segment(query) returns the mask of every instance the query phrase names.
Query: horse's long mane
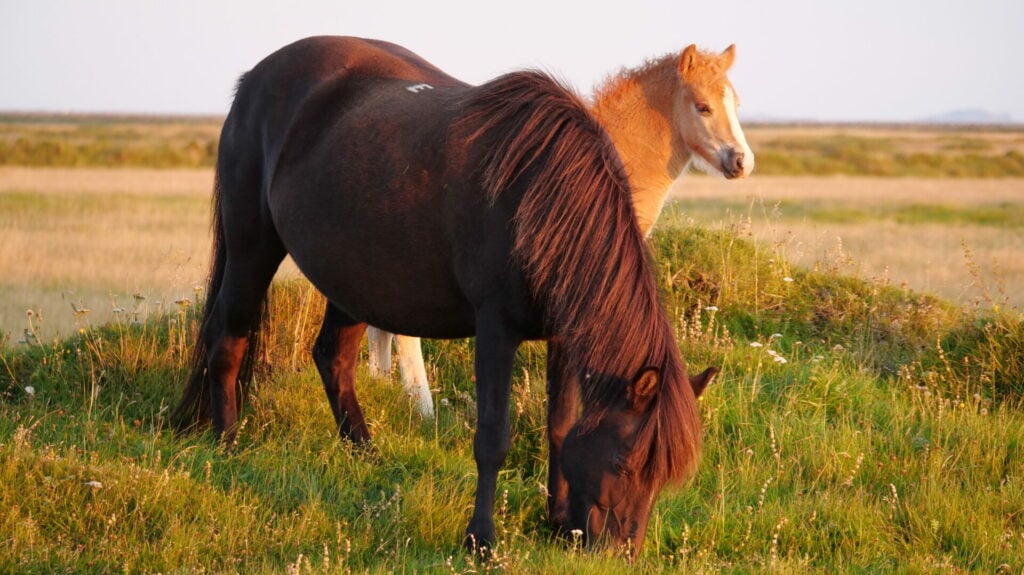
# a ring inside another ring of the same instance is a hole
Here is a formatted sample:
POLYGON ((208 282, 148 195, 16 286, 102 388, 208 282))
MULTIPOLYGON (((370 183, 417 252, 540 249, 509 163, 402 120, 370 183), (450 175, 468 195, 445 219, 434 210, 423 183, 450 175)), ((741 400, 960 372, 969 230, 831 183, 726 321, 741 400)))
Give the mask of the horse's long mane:
POLYGON ((481 170, 482 185, 493 201, 512 187, 524 190, 514 218, 515 236, 514 257, 524 270, 534 297, 545 310, 547 326, 562 341, 569 364, 594 375, 580 379, 585 411, 601 416, 602 408, 625 400, 627 384, 646 366, 659 368, 660 378, 649 416, 637 434, 635 452, 643 471, 652 479, 671 480, 685 476, 694 468, 700 449, 700 426, 697 408, 671 328, 660 305, 645 241, 635 219, 628 179, 614 145, 578 95, 541 72, 528 71, 504 75, 472 91, 454 128, 488 146, 481 170))

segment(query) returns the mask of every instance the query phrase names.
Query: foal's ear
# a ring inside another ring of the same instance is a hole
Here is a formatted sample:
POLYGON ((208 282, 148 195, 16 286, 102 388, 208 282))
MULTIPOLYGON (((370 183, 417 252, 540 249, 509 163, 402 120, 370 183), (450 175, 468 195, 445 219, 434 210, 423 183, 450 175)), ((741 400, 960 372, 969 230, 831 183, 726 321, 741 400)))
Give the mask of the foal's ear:
POLYGON ((637 411, 645 411, 650 401, 654 396, 657 390, 660 379, 660 372, 658 368, 652 367, 646 367, 641 370, 630 384, 627 390, 627 398, 632 408, 637 411))
POLYGON ((680 75, 684 78, 688 77, 694 68, 695 67, 698 56, 697 48, 695 44, 691 44, 684 49, 680 57, 678 67, 680 75))
POLYGON ((724 68, 724 70, 730 69, 733 64, 735 57, 736 45, 732 44, 721 53, 719 57, 724 68))
POLYGON ((689 377, 691 385, 695 397, 700 397, 705 389, 713 380, 720 370, 718 367, 711 366, 698 375, 689 377))

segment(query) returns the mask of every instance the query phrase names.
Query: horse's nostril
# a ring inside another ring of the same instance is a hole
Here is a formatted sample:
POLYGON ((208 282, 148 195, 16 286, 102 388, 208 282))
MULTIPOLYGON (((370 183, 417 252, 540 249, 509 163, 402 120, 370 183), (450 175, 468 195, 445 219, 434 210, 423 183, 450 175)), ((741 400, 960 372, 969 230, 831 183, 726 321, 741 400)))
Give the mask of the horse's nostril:
POLYGON ((743 162, 744 160, 744 153, 737 153, 734 157, 734 167, 737 172, 742 171, 744 166, 743 162))

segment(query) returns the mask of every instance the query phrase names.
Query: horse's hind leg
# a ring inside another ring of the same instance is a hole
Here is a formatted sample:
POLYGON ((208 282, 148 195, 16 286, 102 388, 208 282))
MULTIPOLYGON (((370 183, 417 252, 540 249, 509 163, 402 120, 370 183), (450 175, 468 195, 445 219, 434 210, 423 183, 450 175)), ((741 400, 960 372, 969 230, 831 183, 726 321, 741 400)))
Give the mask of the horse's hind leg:
POLYGON ((256 248, 249 246, 243 257, 233 256, 229 247, 223 280, 210 313, 205 322, 202 335, 207 349, 207 375, 209 383, 213 429, 216 436, 227 443, 233 442, 237 429, 239 399, 237 395, 238 377, 250 345, 250 338, 258 326, 264 297, 278 266, 286 254, 278 242, 256 248))
POLYGON ((364 443, 370 441, 370 435, 355 393, 355 375, 358 353, 367 324, 357 322, 332 304, 328 303, 322 327, 313 349, 314 360, 323 381, 324 387, 340 434, 356 443, 364 443))

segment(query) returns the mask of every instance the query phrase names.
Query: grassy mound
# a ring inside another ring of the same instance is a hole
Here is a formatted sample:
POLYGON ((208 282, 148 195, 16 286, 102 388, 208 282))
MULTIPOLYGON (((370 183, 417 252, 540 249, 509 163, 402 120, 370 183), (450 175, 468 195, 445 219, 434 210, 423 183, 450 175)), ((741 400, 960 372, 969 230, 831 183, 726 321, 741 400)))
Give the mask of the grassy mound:
POLYGON ((678 328, 679 344, 692 369, 721 365, 724 372, 702 399, 706 451, 692 484, 662 493, 644 547, 634 564, 606 552, 587 552, 555 538, 545 523, 544 346, 523 345, 515 371, 512 407, 513 447, 499 482, 499 539, 496 560, 477 566, 458 547, 472 504, 475 472, 470 445, 475 416, 471 377, 473 341, 427 341, 425 351, 438 407, 436 419, 422 422, 395 382, 360 374, 360 397, 374 437, 375 452, 362 454, 339 440, 308 354, 324 302, 307 284, 277 285, 272 294, 264 368, 253 383, 236 449, 224 453, 206 435, 175 437, 165 423, 186 375, 188 349, 197 327, 194 305, 143 324, 115 324, 81 331, 75 338, 2 351, 0 374, 0 572, 268 572, 320 573, 419 571, 468 572, 658 572, 1021 571, 1024 559, 1024 417, 1021 411, 1024 328, 1019 314, 968 312, 931 297, 818 270, 792 269, 775 251, 728 233, 678 225, 659 230, 652 241, 666 309, 678 328))

